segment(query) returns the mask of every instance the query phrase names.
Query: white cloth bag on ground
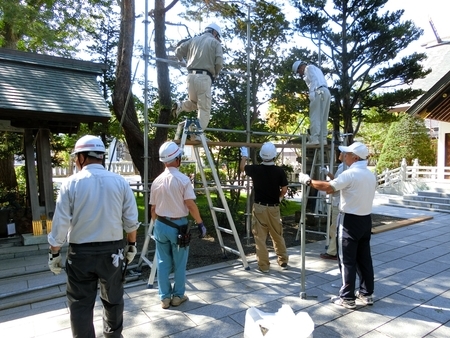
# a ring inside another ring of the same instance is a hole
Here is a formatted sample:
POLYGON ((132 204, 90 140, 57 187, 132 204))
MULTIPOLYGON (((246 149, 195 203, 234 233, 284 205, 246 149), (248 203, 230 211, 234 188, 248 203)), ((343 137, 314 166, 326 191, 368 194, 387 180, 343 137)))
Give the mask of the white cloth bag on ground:
POLYGON ((276 313, 266 313, 254 307, 249 308, 246 312, 244 334, 244 338, 294 338, 304 338, 311 337, 314 329, 314 324, 308 313, 304 312, 299 312, 296 316, 289 305, 284 304, 276 313))

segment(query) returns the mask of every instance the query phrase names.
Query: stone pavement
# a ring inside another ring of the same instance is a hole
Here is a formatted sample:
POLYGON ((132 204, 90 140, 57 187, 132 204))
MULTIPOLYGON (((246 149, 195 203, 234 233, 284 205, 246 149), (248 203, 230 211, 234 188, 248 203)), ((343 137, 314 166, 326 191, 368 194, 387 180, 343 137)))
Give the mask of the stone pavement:
MULTIPOLYGON (((432 216, 429 220, 373 235, 371 243, 375 272, 374 306, 365 306, 357 299, 357 308, 353 311, 330 304, 330 297, 337 294, 341 283, 337 262, 320 259, 319 254, 324 251, 324 241, 305 245, 306 265, 304 291, 301 284, 301 258, 300 247, 289 248, 290 261, 288 270, 282 271, 273 258, 270 272, 266 275, 257 271, 255 261, 250 261, 250 271, 246 271, 238 261, 227 262, 188 272, 187 293, 190 300, 178 307, 162 310, 157 294, 157 288, 147 289, 145 284, 126 284, 123 337, 218 337, 243 337, 246 310, 253 306, 265 312, 276 312, 285 303, 296 312, 303 311, 309 314, 315 324, 314 337, 397 337, 401 338, 420 337, 450 338, 450 263, 449 254, 450 228, 448 224, 448 214, 382 205, 387 201, 387 196, 377 195, 373 212, 405 218, 432 216), (298 297, 303 290, 305 298, 298 297)), ((0 336, 5 337, 27 338, 32 337, 71 337, 68 309, 62 289, 60 297, 7 309, 0 310, 0 336)), ((35 256, 3 260, 0 269, 0 276, 15 275, 20 268, 32 271, 46 265, 47 253, 35 256)), ((13 283, 7 279, 0 283, 0 294, 28 285, 38 286, 52 283, 66 276, 54 276, 47 270, 31 281, 25 276, 13 283)), ((102 336, 101 302, 98 300, 95 310, 95 325, 98 338, 102 336)))

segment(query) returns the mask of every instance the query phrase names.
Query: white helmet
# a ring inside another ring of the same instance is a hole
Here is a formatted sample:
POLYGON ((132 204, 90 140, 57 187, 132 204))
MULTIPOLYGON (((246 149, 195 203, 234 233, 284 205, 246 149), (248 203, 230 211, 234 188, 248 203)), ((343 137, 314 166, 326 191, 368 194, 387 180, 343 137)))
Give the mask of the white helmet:
POLYGON ((274 144, 270 142, 267 142, 262 145, 259 155, 263 160, 264 161, 270 161, 276 157, 277 155, 277 153, 276 148, 274 144))
POLYGON ((73 150, 72 156, 78 153, 87 152, 87 155, 95 158, 102 159, 106 150, 104 144, 100 138, 92 135, 85 135, 78 140, 75 145, 74 152, 73 150))
POLYGON ((159 158, 161 162, 166 163, 173 161, 175 158, 179 157, 182 153, 182 151, 175 142, 171 141, 166 141, 168 142, 163 143, 160 148, 159 151, 159 158))
POLYGON ((220 28, 217 24, 213 23, 211 23, 207 26, 206 26, 205 30, 212 29, 216 31, 220 38, 221 34, 221 30, 220 28))
POLYGON ((299 66, 303 64, 307 64, 306 62, 299 60, 297 61, 295 61, 292 67, 292 70, 294 74, 296 74, 299 66))

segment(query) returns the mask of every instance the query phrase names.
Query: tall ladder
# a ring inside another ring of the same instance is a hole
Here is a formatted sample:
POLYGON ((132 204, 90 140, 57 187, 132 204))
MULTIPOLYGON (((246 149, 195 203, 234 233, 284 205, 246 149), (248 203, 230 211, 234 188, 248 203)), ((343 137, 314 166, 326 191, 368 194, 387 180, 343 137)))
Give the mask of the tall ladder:
MULTIPOLYGON (((203 185, 219 242, 224 257, 227 257, 227 251, 239 256, 246 271, 250 269, 239 237, 220 182, 211 154, 207 145, 207 141, 202 129, 197 118, 186 118, 186 120, 179 123, 174 141, 179 141, 181 132, 182 135, 179 147, 183 150, 186 143, 187 135, 196 135, 201 143, 194 145, 194 149, 197 165, 199 169, 203 185), (199 152, 199 145, 203 147, 208 163, 211 169, 215 184, 210 190, 206 177, 199 152), (223 241, 222 232, 233 235, 237 246, 237 250, 229 247, 225 246, 223 241), (210 192, 211 189, 216 190, 222 202, 223 208, 214 207, 210 192), (229 228, 218 224, 217 213, 225 213, 227 217, 229 228)), ((155 253, 152 261, 147 257, 150 240, 154 240, 153 231, 154 222, 152 220, 148 228, 138 265, 139 266, 145 261, 151 269, 150 275, 147 285, 148 288, 153 288, 157 267, 156 255, 155 253)))
MULTIPOLYGON (((326 236, 326 246, 329 246, 329 232, 331 209, 331 201, 329 196, 318 190, 316 196, 310 196, 310 186, 302 186, 301 189, 302 193, 305 189, 305 194, 302 194, 305 198, 302 197, 302 206, 305 205, 305 209, 302 208, 302 214, 304 213, 306 217, 300 219, 298 230, 296 236, 297 241, 301 235, 302 223, 303 221, 306 226, 307 216, 312 216, 318 219, 318 230, 304 230, 308 233, 313 233, 326 236), (316 203, 314 212, 306 212, 306 206, 309 200, 310 199, 314 199, 316 203), (326 218, 326 230, 321 232, 321 220, 326 218)), ((312 149, 314 152, 309 175, 313 179, 327 180, 325 176, 320 169, 325 166, 325 151, 330 159, 329 169, 333 172, 333 164, 334 150, 333 141, 332 139, 331 150, 325 149, 325 145, 310 147, 302 149, 302 159, 306 159, 306 154, 307 149, 312 149)), ((302 164, 302 168, 307 168, 306 160, 302 164)))
POLYGON ((215 185, 210 189, 207 182, 205 172, 201 160, 198 144, 193 146, 197 164, 206 196, 216 232, 223 255, 227 257, 227 251, 241 257, 245 271, 250 269, 238 234, 217 172, 212 156, 207 144, 207 140, 197 118, 185 118, 187 119, 179 124, 175 138, 175 141, 179 139, 181 132, 182 134, 180 148, 184 149, 186 141, 188 135, 195 135, 197 139, 200 138, 200 145, 203 147, 207 162, 211 170, 215 185), (237 250, 225 245, 223 240, 222 233, 230 234, 234 236, 234 239, 237 246, 237 250), (214 206, 211 196, 210 190, 215 190, 220 198, 223 207, 218 207, 214 206), (217 213, 221 213, 226 215, 229 227, 219 225, 217 213))

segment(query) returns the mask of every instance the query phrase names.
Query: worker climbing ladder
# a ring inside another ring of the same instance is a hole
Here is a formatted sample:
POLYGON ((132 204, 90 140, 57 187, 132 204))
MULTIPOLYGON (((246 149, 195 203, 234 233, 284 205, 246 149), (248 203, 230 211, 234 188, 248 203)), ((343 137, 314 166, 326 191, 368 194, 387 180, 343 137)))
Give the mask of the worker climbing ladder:
MULTIPOLYGON (((249 270, 248 263, 230 211, 226 200, 225 195, 210 152, 208 147, 206 138, 197 118, 186 118, 186 120, 179 123, 175 138, 175 142, 179 141, 181 150, 183 150, 188 136, 190 136, 191 140, 195 139, 194 149, 195 157, 197 162, 205 193, 220 246, 225 258, 229 252, 241 257, 245 270, 249 270), (211 170, 215 185, 211 189, 216 191, 223 207, 218 207, 214 206, 210 191, 201 159, 199 151, 199 146, 203 147, 208 164, 211 170), (223 240, 222 233, 230 234, 234 236, 234 240, 237 246, 237 250, 225 245, 223 240), (217 213, 222 213, 226 215, 229 227, 219 225, 217 213)), ((150 266, 151 271, 147 285, 148 288, 152 288, 156 274, 157 267, 156 254, 151 262, 147 257, 150 239, 153 239, 153 228, 154 222, 151 220, 147 233, 139 261, 139 266, 144 261, 150 266)))

